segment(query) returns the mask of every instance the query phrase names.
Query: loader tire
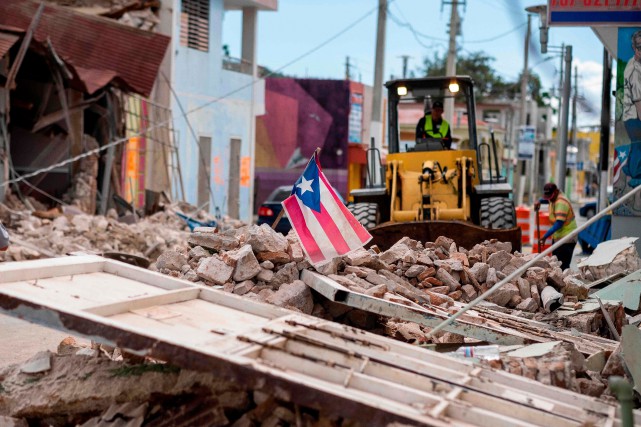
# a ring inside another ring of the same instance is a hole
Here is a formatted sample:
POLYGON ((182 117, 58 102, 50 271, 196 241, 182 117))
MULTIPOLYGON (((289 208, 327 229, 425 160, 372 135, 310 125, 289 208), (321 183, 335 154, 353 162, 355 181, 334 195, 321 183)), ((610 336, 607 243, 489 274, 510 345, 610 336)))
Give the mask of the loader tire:
POLYGON ((347 206, 350 211, 363 226, 367 229, 375 227, 379 221, 379 211, 378 204, 374 203, 354 203, 347 206))
POLYGON ((493 229, 508 229, 516 226, 516 214, 513 201, 505 197, 491 197, 481 200, 480 213, 480 223, 482 227, 493 229))

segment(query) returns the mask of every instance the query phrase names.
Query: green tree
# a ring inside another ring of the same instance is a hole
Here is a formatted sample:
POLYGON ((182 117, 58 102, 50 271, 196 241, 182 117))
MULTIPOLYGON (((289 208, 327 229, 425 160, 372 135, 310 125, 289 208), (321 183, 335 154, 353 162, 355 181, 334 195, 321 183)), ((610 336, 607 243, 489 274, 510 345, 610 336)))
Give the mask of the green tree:
MULTIPOLYGON (((488 98, 494 98, 514 100, 520 97, 520 75, 517 81, 510 81, 501 77, 493 67, 494 58, 482 52, 468 52, 460 55, 457 59, 457 74, 471 76, 475 82, 477 99, 481 101, 488 98)), ((417 75, 430 76, 445 76, 446 56, 436 53, 431 57, 424 57, 423 66, 417 70, 417 75)), ((528 91, 540 106, 547 102, 543 93, 540 79, 538 75, 530 71, 528 86, 528 91)))

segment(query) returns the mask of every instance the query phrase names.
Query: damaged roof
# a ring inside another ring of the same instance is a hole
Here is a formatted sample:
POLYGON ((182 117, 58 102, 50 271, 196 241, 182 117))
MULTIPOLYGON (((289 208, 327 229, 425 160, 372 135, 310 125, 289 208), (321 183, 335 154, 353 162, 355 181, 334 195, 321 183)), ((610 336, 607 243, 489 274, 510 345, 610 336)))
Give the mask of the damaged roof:
MULTIPOLYGON (((56 52, 75 73, 83 85, 87 93, 91 94, 108 84, 115 81, 127 89, 145 96, 150 94, 161 62, 165 54, 170 38, 163 35, 133 28, 109 19, 87 15, 62 7, 46 5, 34 35, 36 41, 43 44, 49 39, 56 52)), ((26 31, 40 3, 29 0, 1 0, 0 5, 0 25, 10 25, 26 31)), ((10 40, 4 42, 6 34, 0 37, 0 53, 10 40)), ((5 50, 10 48, 14 41, 5 50)))

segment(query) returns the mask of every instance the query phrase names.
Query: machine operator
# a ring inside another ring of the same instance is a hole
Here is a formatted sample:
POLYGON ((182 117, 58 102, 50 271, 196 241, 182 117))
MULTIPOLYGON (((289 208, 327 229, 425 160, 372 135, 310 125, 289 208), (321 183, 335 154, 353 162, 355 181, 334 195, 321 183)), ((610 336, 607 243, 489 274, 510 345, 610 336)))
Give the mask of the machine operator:
POLYGON ((432 103, 431 112, 429 111, 427 102, 426 101, 425 116, 420 119, 417 125, 416 132, 416 140, 419 141, 426 138, 432 138, 441 139, 445 149, 451 149, 452 140, 449 123, 442 117, 443 113, 443 103, 440 101, 436 101, 432 103))

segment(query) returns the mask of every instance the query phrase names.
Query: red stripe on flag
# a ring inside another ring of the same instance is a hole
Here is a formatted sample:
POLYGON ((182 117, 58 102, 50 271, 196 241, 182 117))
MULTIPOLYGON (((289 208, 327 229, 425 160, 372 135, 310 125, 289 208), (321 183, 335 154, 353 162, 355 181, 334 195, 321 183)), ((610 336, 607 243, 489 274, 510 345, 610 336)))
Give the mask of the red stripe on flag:
POLYGON ((354 216, 346 207, 334 192, 333 187, 329 183, 327 179, 323 173, 320 173, 320 178, 323 182, 339 207, 344 216, 347 220, 354 231, 363 244, 368 242, 372 237, 370 234, 354 216))
POLYGON ((337 252, 340 254, 344 254, 351 251, 341 232, 332 218, 328 213, 326 209, 321 202, 320 212, 312 211, 327 236, 337 252))
POLYGON ((325 257, 312 234, 306 224, 302 211, 295 195, 294 194, 281 203, 286 206, 288 216, 298 235, 300 241, 308 256, 314 264, 325 260, 325 257))

